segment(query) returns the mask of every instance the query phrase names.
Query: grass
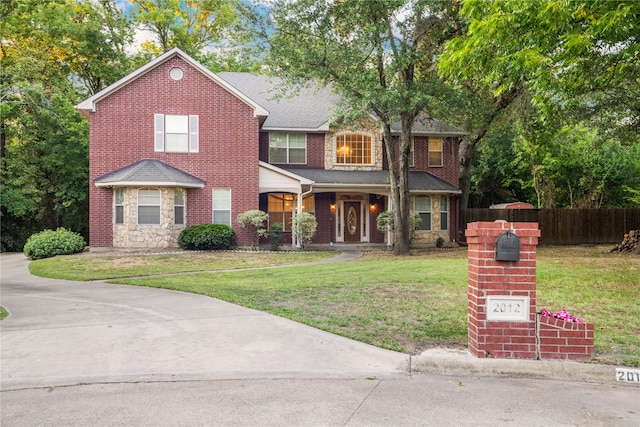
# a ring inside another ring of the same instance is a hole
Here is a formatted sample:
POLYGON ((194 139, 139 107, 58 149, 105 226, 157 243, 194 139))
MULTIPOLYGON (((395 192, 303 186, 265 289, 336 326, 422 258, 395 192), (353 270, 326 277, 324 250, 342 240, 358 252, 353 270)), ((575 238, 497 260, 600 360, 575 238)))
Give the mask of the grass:
MULTIPOLYGON (((202 294, 278 315, 338 334, 385 348, 416 354, 430 347, 441 346, 464 348, 467 340, 466 310, 467 262, 465 249, 440 251, 429 251, 409 257, 398 258, 388 254, 368 254, 352 262, 232 272, 214 272, 136 279, 117 279, 118 283, 174 289, 202 294)), ((573 314, 595 324, 595 362, 638 367, 640 362, 640 258, 636 255, 605 254, 603 247, 543 247, 538 250, 537 307, 557 311, 566 308, 573 314)), ((228 268, 237 268, 253 263, 291 264, 298 255, 304 262, 303 254, 270 254, 273 258, 251 261, 253 254, 234 253, 232 259, 219 260, 216 253, 202 253, 203 258, 213 257, 207 268, 224 264, 228 268)), ((143 263, 154 275, 174 264, 186 272, 188 254, 155 261, 152 257, 127 256, 128 262, 134 264, 143 263)), ((65 256, 50 260, 46 272, 65 275, 71 273, 65 256)), ((109 277, 118 272, 118 266, 107 267, 103 263, 100 268, 110 272, 109 277)), ((95 257, 93 262, 116 263, 117 257, 111 260, 95 257)), ((34 274, 40 268, 37 264, 47 260, 31 262, 31 270, 34 274)))
POLYGON ((319 252, 252 252, 204 251, 186 252, 179 251, 170 253, 145 254, 125 253, 84 253, 43 259, 34 261, 29 264, 29 271, 36 276, 83 281, 129 277, 148 276, 190 272, 255 268, 259 268, 277 265, 297 264, 335 256, 335 253, 319 252))

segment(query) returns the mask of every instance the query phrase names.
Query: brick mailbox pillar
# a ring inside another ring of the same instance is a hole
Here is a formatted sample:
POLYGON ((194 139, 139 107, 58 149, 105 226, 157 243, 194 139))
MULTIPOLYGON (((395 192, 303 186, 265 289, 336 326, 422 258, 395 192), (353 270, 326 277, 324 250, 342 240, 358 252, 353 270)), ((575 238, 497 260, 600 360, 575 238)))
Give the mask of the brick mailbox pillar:
POLYGON ((511 223, 503 221, 469 223, 466 232, 468 247, 468 348, 471 353, 480 358, 510 358, 537 359, 536 328, 536 248, 540 231, 537 223, 511 223), (514 233, 507 237, 516 240, 519 244, 518 260, 506 261, 496 260, 496 245, 499 237, 507 232, 514 233))

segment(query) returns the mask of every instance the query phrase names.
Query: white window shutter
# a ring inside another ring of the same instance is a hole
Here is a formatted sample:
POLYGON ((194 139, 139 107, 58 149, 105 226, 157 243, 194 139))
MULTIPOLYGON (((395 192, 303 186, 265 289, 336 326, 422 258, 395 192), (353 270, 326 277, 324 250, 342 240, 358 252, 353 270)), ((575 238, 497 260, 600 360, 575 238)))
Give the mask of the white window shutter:
POLYGON ((189 152, 199 152, 199 115, 189 115, 189 152))
POLYGON ((155 114, 155 152, 163 152, 165 149, 164 140, 165 142, 164 135, 164 114, 155 114))

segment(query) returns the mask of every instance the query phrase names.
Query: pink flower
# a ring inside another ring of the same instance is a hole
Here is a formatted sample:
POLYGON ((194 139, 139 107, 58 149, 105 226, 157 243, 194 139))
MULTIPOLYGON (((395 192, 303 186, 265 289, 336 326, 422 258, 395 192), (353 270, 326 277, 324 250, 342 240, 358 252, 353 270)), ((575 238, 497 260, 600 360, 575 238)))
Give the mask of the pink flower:
POLYGON ((577 323, 581 323, 582 321, 581 319, 577 317, 571 316, 569 312, 565 309, 559 312, 551 313, 545 308, 543 308, 540 312, 541 315, 544 316, 557 318, 568 322, 577 323))

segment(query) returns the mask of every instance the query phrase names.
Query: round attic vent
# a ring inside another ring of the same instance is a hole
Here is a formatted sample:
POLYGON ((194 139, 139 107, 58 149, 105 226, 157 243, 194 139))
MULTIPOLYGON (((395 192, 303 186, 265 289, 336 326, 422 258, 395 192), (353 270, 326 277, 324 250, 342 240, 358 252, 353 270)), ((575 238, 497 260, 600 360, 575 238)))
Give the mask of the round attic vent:
POLYGON ((182 69, 175 67, 177 68, 172 68, 170 71, 170 76, 173 80, 178 81, 182 79, 184 74, 182 69))

